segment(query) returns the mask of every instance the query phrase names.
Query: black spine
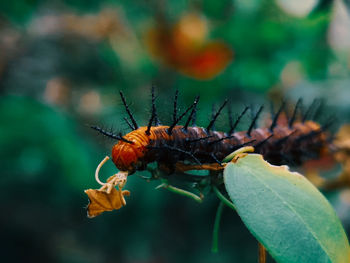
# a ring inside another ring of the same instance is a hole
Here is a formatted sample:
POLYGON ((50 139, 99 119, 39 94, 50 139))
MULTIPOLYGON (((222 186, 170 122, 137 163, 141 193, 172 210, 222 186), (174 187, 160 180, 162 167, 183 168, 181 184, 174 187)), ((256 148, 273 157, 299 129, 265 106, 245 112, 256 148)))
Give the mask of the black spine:
POLYGON ((197 104, 196 104, 193 109, 195 111, 193 113, 191 125, 194 126, 196 126, 197 115, 197 111, 198 107, 197 109, 197 104))
POLYGON ((321 126, 321 130, 324 131, 331 127, 335 122, 337 118, 335 117, 337 116, 332 116, 330 117, 329 117, 325 123, 321 126))
POLYGON ((292 127, 296 118, 297 112, 300 107, 302 103, 302 99, 301 98, 299 99, 298 100, 295 106, 294 110, 292 114, 292 116, 289 121, 289 128, 293 128, 292 127))
POLYGON ((252 136, 251 135, 251 133, 255 125, 258 118, 264 107, 263 104, 259 109, 255 116, 254 117, 252 121, 246 134, 247 134, 248 137, 252 136))
POLYGON ((236 128, 239 123, 241 119, 245 114, 249 108, 249 106, 246 106, 245 108, 238 117, 235 122, 231 128, 229 132, 229 134, 232 134, 236 128))
POLYGON ((302 142, 302 141, 311 139, 311 138, 316 136, 322 133, 323 132, 322 128, 320 129, 315 131, 315 130, 308 133, 304 135, 303 135, 296 139, 296 142, 302 142))
POLYGON ((155 101, 156 100, 155 93, 155 86, 152 86, 151 94, 152 106, 152 113, 154 116, 154 122, 155 126, 159 126, 160 124, 160 120, 159 120, 156 108, 155 101))
POLYGON ((229 103, 228 110, 228 116, 230 129, 229 134, 233 133, 231 132, 233 129, 233 119, 231 106, 229 103))
POLYGON ((209 139, 213 137, 213 135, 209 135, 211 136, 202 137, 197 139, 187 140, 188 143, 193 143, 209 139))
POLYGON ((234 149, 238 149, 248 145, 255 142, 257 140, 254 139, 252 140, 251 140, 245 143, 234 145, 234 149))
POLYGON ((216 163, 218 163, 221 167, 222 163, 222 162, 216 158, 215 154, 213 153, 210 154, 210 155, 216 163))
POLYGON ((225 100, 221 107, 219 109, 213 117, 206 130, 207 130, 208 133, 213 126, 216 120, 220 114, 223 108, 224 108, 228 101, 226 100, 225 100))
POLYGON ((194 105, 190 114, 184 126, 184 130, 188 131, 187 130, 187 129, 191 121, 192 119, 192 122, 195 115, 197 107, 198 101, 199 103, 199 99, 200 97, 198 96, 195 98, 194 105))
POLYGON ((127 124, 131 130, 134 130, 134 128, 127 118, 125 117, 123 118, 124 120, 127 124))
POLYGON ((106 131, 101 128, 97 126, 91 126, 91 128, 97 131, 107 137, 118 140, 124 141, 124 142, 132 144, 133 142, 126 139, 122 137, 121 133, 117 135, 111 132, 106 131))
POLYGON ((319 118, 320 115, 323 110, 324 106, 324 101, 323 99, 319 99, 318 101, 318 105, 316 107, 312 116, 311 115, 311 119, 315 120, 319 118))
POLYGON ((178 109, 177 107, 178 95, 179 91, 178 88, 175 92, 174 102, 173 117, 173 121, 174 123, 177 119, 177 113, 178 109))
POLYGON ((232 135, 230 136, 224 137, 213 141, 209 142, 209 145, 215 144, 227 139, 230 139, 236 136, 232 135))
POLYGON ((147 148, 152 149, 168 149, 168 150, 177 152, 190 156, 194 161, 200 165, 201 165, 201 162, 190 152, 183 150, 179 148, 168 145, 164 145, 160 146, 150 146, 147 148))
POLYGON ((134 128, 134 130, 138 129, 138 126, 131 112, 130 111, 125 99, 124 94, 123 95, 122 91, 120 91, 120 95, 125 108, 127 113, 129 116, 133 124, 134 128))
MULTIPOLYGON (((212 105, 211 115, 211 119, 212 121, 215 117, 216 113, 216 107, 214 103, 212 105)), ((215 130, 215 121, 210 129, 215 130)))
POLYGON ((173 129, 182 118, 196 105, 196 98, 194 102, 190 107, 189 106, 186 110, 181 116, 180 114, 180 117, 173 121, 173 122, 169 128, 168 129, 167 133, 170 135, 172 134, 172 131, 173 129))
POLYGON ((152 126, 153 120, 158 117, 157 116, 155 104, 155 97, 154 92, 154 88, 152 85, 151 96, 151 101, 152 107, 151 116, 148 124, 147 129, 145 133, 147 134, 145 135, 150 135, 150 130, 152 126))
POLYGON ((266 138, 255 145, 254 144, 254 148, 258 149, 262 147, 263 145, 269 141, 269 139, 273 137, 273 134, 270 135, 266 138))
POLYGON ((285 143, 292 135, 296 133, 297 130, 295 130, 293 131, 287 135, 281 138, 276 141, 275 142, 276 145, 279 145, 285 143))
POLYGON ((319 100, 315 99, 313 101, 306 111, 302 119, 303 124, 310 116, 308 115, 311 115, 312 112, 316 106, 318 102, 317 101, 319 100))
POLYGON ((277 124, 278 119, 281 113, 285 106, 285 101, 283 101, 279 109, 275 115, 271 125, 270 128, 271 133, 277 124))

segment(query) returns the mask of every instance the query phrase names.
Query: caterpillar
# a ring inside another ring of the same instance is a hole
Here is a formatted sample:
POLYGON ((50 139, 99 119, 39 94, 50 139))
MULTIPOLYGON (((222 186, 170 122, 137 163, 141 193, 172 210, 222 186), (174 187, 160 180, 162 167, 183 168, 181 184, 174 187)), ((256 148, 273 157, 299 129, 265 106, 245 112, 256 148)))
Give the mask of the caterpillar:
POLYGON ((298 100, 291 115, 287 118, 286 103, 282 104, 271 120, 271 124, 265 127, 255 128, 258 119, 264 107, 259 108, 246 131, 236 131, 237 125, 250 108, 246 106, 234 122, 231 114, 229 114, 229 124, 230 128, 228 132, 214 131, 215 122, 227 103, 227 99, 213 115, 207 127, 199 127, 195 125, 197 107, 199 100, 199 95, 195 98, 193 103, 179 116, 177 116, 178 110, 177 104, 178 98, 178 91, 176 91, 174 101, 173 122, 169 125, 161 125, 156 111, 154 87, 152 87, 151 97, 152 107, 151 116, 147 126, 139 127, 132 114, 122 92, 120 92, 120 96, 130 120, 124 118, 132 130, 125 135, 109 132, 97 126, 90 127, 106 136, 119 141, 112 147, 112 159, 117 168, 121 171, 126 171, 131 174, 138 170, 145 170, 149 163, 157 162, 159 166, 171 172, 175 171, 177 163, 202 165, 215 164, 220 166, 223 159, 233 151, 244 146, 253 146, 256 153, 262 154, 267 161, 275 165, 299 165, 309 159, 317 158, 329 150, 329 136, 326 131, 330 121, 322 126, 315 121, 309 120, 316 105, 314 103, 302 114, 302 99, 298 100), (178 124, 188 115, 187 119, 183 125, 178 124))

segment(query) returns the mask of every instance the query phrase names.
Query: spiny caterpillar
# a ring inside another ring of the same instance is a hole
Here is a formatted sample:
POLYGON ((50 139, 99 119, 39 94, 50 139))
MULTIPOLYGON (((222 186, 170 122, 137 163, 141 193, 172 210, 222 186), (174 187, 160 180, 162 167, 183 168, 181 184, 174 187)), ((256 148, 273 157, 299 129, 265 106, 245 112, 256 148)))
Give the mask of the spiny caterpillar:
POLYGON ((125 118, 132 131, 124 136, 106 131, 99 127, 91 127, 104 135, 119 141, 112 147, 112 159, 117 168, 121 171, 125 171, 131 174, 138 170, 145 170, 149 163, 157 162, 159 166, 170 173, 175 171, 178 164, 202 166, 209 170, 220 165, 225 156, 244 146, 253 146, 256 153, 262 154, 267 161, 275 165, 299 165, 308 159, 317 158, 329 149, 328 137, 325 130, 329 123, 322 126, 315 122, 308 119, 315 107, 314 102, 305 112, 300 114, 301 110, 301 100, 298 100, 290 117, 286 118, 288 111, 284 112, 285 104, 284 102, 271 119, 271 123, 268 127, 254 128, 264 106, 259 108, 246 131, 235 132, 235 130, 242 117, 247 113, 249 107, 245 108, 234 122, 231 113, 229 119, 230 128, 228 133, 213 130, 215 122, 227 103, 227 99, 213 116, 210 122, 206 128, 195 126, 195 119, 199 96, 194 101, 181 115, 177 117, 178 109, 178 90, 175 94, 173 117, 171 125, 161 125, 156 111, 154 89, 152 87, 152 113, 147 126, 139 127, 130 111, 122 91, 120 95, 123 103, 131 122, 125 118), (187 119, 183 125, 178 124, 188 114, 187 119))

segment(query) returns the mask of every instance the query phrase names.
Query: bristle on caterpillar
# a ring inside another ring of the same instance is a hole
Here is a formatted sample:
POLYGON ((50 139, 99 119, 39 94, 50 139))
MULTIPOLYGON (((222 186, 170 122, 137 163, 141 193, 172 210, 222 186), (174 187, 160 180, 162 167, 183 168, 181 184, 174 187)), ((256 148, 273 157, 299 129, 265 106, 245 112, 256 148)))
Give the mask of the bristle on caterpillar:
POLYGON ((247 146, 253 146, 256 153, 262 154, 266 160, 275 165, 300 165, 312 156, 316 158, 326 151, 329 144, 328 137, 324 127, 306 118, 319 110, 311 107, 305 113, 301 113, 301 99, 297 102, 289 120, 285 111, 285 103, 283 102, 277 112, 271 118, 271 124, 266 127, 255 128, 258 119, 263 110, 262 105, 255 114, 247 130, 236 132, 235 130, 242 117, 249 110, 247 106, 234 122, 229 109, 229 118, 230 128, 228 133, 213 130, 215 122, 228 102, 226 100, 218 110, 213 112, 211 120, 206 128, 192 126, 195 118, 199 97, 195 98, 194 102, 181 114, 177 108, 178 92, 176 90, 174 101, 173 122, 169 125, 160 125, 156 110, 154 88, 152 87, 152 109, 150 118, 147 126, 139 127, 130 111, 122 92, 120 92, 121 98, 130 120, 125 119, 132 131, 123 136, 120 134, 116 135, 105 131, 95 126, 91 127, 104 135, 120 141, 112 147, 112 159, 117 168, 122 171, 127 171, 131 174, 137 170, 144 170, 149 163, 156 162, 161 166, 172 172, 177 163, 189 163, 202 165, 216 163, 220 164, 224 157, 240 147, 247 146), (184 126, 178 123, 187 116, 184 126))

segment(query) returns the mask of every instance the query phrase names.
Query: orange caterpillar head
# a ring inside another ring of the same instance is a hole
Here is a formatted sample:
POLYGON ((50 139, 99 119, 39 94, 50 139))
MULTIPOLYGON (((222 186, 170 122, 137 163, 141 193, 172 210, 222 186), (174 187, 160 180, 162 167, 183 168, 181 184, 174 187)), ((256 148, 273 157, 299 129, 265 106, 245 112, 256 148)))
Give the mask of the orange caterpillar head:
POLYGON ((146 135, 145 131, 146 131, 147 127, 142 127, 129 133, 122 137, 123 139, 113 146, 112 151, 112 159, 114 163, 119 170, 124 171, 133 172, 143 165, 143 160, 147 151, 147 146, 149 145, 150 137, 146 135))
POLYGON ((120 141, 112 147, 112 159, 117 168, 121 171, 127 171, 131 174, 133 172, 143 165, 143 160, 147 150, 147 146, 150 140, 149 136, 147 136, 145 132, 148 127, 142 127, 131 132, 123 136, 120 134, 116 135, 111 132, 106 131, 101 128, 97 126, 90 127, 96 130, 102 134, 110 138, 115 139, 120 141))

